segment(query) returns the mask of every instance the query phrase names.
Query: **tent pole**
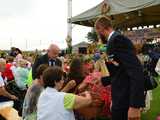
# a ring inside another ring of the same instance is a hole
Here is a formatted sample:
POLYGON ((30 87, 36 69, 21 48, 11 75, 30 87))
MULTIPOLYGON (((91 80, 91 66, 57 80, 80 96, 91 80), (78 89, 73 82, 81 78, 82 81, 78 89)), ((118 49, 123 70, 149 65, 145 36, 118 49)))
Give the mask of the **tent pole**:
POLYGON ((72 15, 72 0, 68 0, 68 37, 69 35, 72 39, 72 25, 70 19, 71 21, 72 15))
POLYGON ((66 40, 68 48, 67 52, 68 51, 67 53, 70 53, 68 54, 72 53, 72 25, 71 21, 72 15, 72 0, 68 0, 68 13, 67 24, 68 22, 67 28, 68 32, 67 30, 67 36, 66 40))

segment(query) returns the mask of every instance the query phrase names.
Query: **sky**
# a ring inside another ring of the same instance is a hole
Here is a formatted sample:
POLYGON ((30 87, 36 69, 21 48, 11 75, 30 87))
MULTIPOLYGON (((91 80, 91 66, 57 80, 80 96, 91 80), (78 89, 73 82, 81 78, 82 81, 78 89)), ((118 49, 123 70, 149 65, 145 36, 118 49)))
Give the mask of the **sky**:
MULTIPOLYGON (((23 50, 33 50, 37 48, 39 49, 43 47, 45 50, 49 45, 51 43, 55 43, 61 47, 59 48, 65 48, 66 44, 65 39, 67 35, 67 0, 0 0, 0 49, 10 49, 11 45, 19 48, 23 50)), ((103 1, 104 0, 72 0, 73 2, 72 7, 73 5, 73 12, 72 16, 79 14, 103 1)), ((91 29, 92 28, 77 25, 73 27, 73 44, 76 44, 82 41, 86 41, 87 40, 86 36, 87 34, 91 29)))

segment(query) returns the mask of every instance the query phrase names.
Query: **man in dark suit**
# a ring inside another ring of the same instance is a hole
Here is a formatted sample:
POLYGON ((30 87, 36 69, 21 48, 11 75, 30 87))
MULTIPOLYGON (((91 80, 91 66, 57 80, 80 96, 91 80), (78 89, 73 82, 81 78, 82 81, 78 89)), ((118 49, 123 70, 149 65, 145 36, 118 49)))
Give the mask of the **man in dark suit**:
POLYGON ((107 49, 107 53, 109 57, 109 59, 112 63, 112 69, 109 69, 110 74, 111 76, 107 78, 103 78, 100 82, 105 86, 111 83, 112 89, 112 120, 140 120, 141 113, 140 112, 140 108, 145 106, 144 105, 144 80, 143 69, 137 57, 136 58, 134 47, 132 43, 128 38, 113 30, 111 22, 109 18, 105 17, 100 17, 96 22, 95 26, 98 34, 105 36, 107 38, 106 41, 108 47, 107 49))
POLYGON ((62 66, 62 62, 57 58, 59 54, 60 50, 58 46, 54 44, 51 44, 48 50, 47 54, 44 55, 36 59, 34 65, 33 63, 32 71, 32 75, 33 79, 36 79, 36 71, 39 66, 39 65, 44 64, 48 64, 50 66, 54 66, 52 67, 57 66, 61 67, 62 66))

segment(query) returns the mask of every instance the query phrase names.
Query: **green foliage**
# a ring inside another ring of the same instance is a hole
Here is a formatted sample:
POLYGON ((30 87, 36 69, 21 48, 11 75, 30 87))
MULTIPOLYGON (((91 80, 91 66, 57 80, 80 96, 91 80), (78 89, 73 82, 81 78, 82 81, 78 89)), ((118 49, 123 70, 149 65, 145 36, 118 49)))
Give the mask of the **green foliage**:
POLYGON ((90 42, 94 42, 98 41, 98 37, 96 32, 94 31, 90 32, 88 32, 87 37, 87 38, 89 41, 90 42))

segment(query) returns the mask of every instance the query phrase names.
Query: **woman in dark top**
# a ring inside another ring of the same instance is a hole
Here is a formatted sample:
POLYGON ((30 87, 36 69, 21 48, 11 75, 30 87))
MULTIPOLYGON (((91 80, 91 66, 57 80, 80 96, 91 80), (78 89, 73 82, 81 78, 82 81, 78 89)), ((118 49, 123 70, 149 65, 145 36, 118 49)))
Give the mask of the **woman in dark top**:
POLYGON ((82 59, 78 58, 74 58, 71 63, 70 66, 70 70, 68 75, 68 79, 67 82, 69 82, 71 80, 75 80, 76 84, 76 86, 68 92, 73 93, 77 93, 77 89, 76 88, 81 84, 85 77, 84 68, 84 64, 82 59))
MULTIPOLYGON (((83 59, 80 57, 76 57, 78 58, 73 58, 70 65, 70 70, 69 70, 67 83, 69 83, 69 82, 74 80, 76 84, 74 88, 73 86, 73 88, 69 90, 69 93, 73 93, 77 94, 79 93, 78 88, 78 87, 83 81, 85 77, 85 71, 83 59)), ((80 112, 74 111, 75 117, 76 120, 85 120, 85 118, 81 115, 78 113, 80 112)))

